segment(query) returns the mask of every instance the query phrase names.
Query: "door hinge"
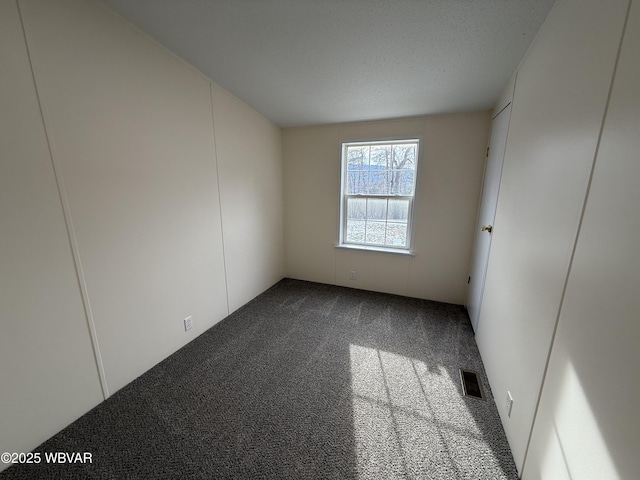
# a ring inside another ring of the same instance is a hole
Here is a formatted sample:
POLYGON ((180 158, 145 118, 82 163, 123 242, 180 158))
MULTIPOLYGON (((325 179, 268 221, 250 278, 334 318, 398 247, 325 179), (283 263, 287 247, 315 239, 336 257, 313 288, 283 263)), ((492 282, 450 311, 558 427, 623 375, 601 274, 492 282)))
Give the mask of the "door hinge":
POLYGON ((489 153, 490 147, 487 147, 486 151, 486 155, 484 156, 488 157, 489 155, 489 153))
POLYGON ((470 280, 471 278, 469 275, 468 280, 468 282, 466 283, 470 284, 470 280))

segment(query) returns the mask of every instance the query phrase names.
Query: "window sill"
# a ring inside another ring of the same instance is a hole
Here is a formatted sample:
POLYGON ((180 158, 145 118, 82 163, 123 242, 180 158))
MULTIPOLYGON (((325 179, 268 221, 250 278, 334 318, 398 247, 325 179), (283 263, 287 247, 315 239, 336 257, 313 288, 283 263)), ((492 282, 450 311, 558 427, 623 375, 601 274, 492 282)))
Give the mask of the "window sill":
POLYGON ((364 251, 387 253, 401 255, 415 256, 415 253, 409 250, 403 250, 390 248, 370 246, 357 245, 345 244, 336 244, 334 248, 342 249, 364 251))

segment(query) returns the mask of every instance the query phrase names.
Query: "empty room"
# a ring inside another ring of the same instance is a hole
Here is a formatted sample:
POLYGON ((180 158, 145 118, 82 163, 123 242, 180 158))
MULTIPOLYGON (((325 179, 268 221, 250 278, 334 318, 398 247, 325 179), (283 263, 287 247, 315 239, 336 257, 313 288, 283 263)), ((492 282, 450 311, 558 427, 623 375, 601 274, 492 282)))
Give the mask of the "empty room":
POLYGON ((640 88, 640 0, 0 0, 0 479, 427 479, 622 480, 638 478, 640 368, 640 88))

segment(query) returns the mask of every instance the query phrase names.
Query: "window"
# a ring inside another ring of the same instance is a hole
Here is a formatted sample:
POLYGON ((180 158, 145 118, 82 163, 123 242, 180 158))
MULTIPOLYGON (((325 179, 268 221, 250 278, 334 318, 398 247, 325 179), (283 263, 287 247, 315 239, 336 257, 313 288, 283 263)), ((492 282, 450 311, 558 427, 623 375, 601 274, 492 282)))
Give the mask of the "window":
POLYGON ((419 139, 407 140, 342 143, 342 173, 340 231, 340 246, 354 246, 406 250, 410 248, 412 210, 414 197, 419 146, 419 139))

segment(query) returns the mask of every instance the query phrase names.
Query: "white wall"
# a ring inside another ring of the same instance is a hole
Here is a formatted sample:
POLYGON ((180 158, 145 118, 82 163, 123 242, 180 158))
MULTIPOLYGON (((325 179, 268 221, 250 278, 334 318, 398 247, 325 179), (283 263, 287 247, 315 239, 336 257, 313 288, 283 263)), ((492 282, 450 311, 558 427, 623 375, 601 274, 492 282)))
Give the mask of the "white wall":
MULTIPOLYGON (((62 208, 33 82, 17 8, 14 1, 2 0, 0 4, 0 64, 2 68, 0 87, 0 226, 0 452, 18 452, 30 450, 102 400, 102 394, 62 208)), ((0 470, 8 466, 0 462, 0 470)))
POLYGON ((2 389, 22 373, 18 387, 10 389, 10 409, 2 403, 0 443, 3 451, 29 450, 101 400, 97 365, 103 366, 102 385, 107 396, 119 389, 284 276, 283 242, 282 171, 280 129, 249 108, 97 2, 80 0, 19 0, 42 116, 41 118, 15 0, 0 0, 3 13, 2 65, 16 64, 8 83, 3 82, 2 135, 3 184, 2 225, 12 234, 3 238, 2 254, 11 257, 10 268, 2 271, 2 282, 13 295, 3 298, 3 323, 10 323, 9 348, 0 350, 0 364, 11 365, 20 357, 20 368, 13 372, 2 369, 2 389), (33 415, 33 401, 46 397, 49 421, 17 430, 17 421, 33 415), (67 235, 52 164, 55 168, 72 235, 67 235), (50 412, 48 393, 54 384, 59 411, 50 412), (192 314, 194 328, 185 333, 182 319, 192 314), (72 377, 64 367, 70 364, 79 372, 72 377), (88 324, 95 338, 95 359, 88 324), (74 258, 80 268, 76 278, 74 258), (83 293, 88 313, 83 311, 83 293))
POLYGON ((517 74, 511 117, 492 243, 478 331, 476 338, 517 466, 521 472, 523 463, 578 228, 594 158, 626 12, 628 1, 562 0, 556 6, 547 20, 517 74), (515 399, 511 415, 507 416, 504 400, 509 389, 515 399))
POLYGON ((638 89, 640 82, 640 3, 634 0, 631 9, 582 222, 561 311, 551 357, 524 471, 524 479, 636 479, 640 468, 640 417, 637 412, 640 389, 637 370, 640 365, 640 257, 637 240, 640 235, 640 190, 637 183, 640 178, 640 93, 638 89))
POLYGON ((283 129, 283 146, 285 169, 285 256, 287 277, 461 304, 466 300, 470 255, 490 122, 490 112, 467 113, 359 123, 283 129), (416 256, 335 248, 338 237, 340 180, 341 142, 393 137, 395 136, 418 136, 423 138, 416 192, 414 236, 412 246, 416 256), (350 280, 349 271, 356 271, 357 280, 350 280))
POLYGON ((284 275, 283 177, 281 129, 258 115, 250 108, 219 86, 212 84, 217 158, 220 187, 227 280, 229 291, 229 308, 232 312, 281 279, 284 275))
POLYGON ((109 391, 114 392, 227 315, 220 215, 218 200, 209 81, 118 20, 104 8, 87 1, 22 1, 26 33, 47 127, 66 192, 109 391), (194 329, 185 334, 181 319, 191 314, 194 319, 194 329))

